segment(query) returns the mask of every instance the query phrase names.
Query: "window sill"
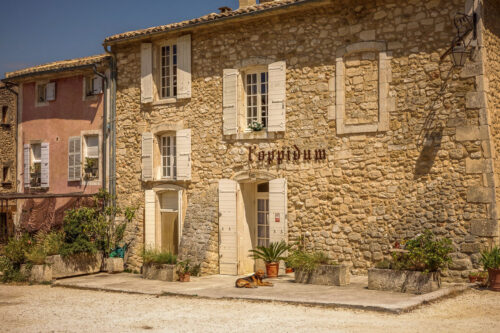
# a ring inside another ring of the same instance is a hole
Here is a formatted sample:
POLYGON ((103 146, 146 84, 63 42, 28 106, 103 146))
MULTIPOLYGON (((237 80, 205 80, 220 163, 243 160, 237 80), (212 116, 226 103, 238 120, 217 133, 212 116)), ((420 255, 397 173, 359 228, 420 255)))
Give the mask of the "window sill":
POLYGON ((165 179, 159 178, 161 179, 142 180, 142 182, 147 183, 151 183, 168 184, 187 182, 191 180, 187 180, 169 179, 165 179))
POLYGON ((86 185, 93 186, 99 186, 101 185, 101 181, 96 179, 92 180, 83 180, 83 181, 86 185))
POLYGON ((259 140, 274 139, 278 137, 277 133, 273 132, 269 132, 265 130, 260 131, 244 132, 232 135, 226 136, 233 140, 259 140))
POLYGON ((163 99, 155 101, 151 104, 154 106, 160 105, 173 104, 177 103, 178 99, 176 98, 165 98, 167 99, 163 99))

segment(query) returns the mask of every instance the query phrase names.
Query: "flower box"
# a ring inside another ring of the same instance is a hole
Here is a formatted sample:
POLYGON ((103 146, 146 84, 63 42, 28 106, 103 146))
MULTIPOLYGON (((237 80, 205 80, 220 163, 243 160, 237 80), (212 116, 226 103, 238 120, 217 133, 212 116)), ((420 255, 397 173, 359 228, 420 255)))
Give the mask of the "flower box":
POLYGON ((379 290, 393 291, 405 293, 422 294, 432 292, 441 288, 441 278, 439 272, 431 272, 427 273, 419 271, 398 270, 384 269, 377 269, 373 268, 368 270, 368 289, 379 290))
POLYGON ((142 270, 142 274, 143 278, 148 279, 166 281, 172 282, 178 280, 178 275, 176 271, 176 265, 160 264, 144 264, 142 270))
POLYGON ((119 273, 124 271, 124 259, 115 257, 113 258, 107 258, 105 259, 104 270, 108 273, 112 274, 115 273, 119 273))
POLYGON ((48 256, 45 261, 48 264, 52 266, 52 278, 61 278, 82 275, 97 273, 101 271, 103 260, 103 254, 101 253, 92 254, 88 253, 79 253, 67 257, 63 257, 60 255, 48 256))
POLYGON ((49 265, 43 264, 45 265, 32 265, 31 268, 28 268, 28 265, 24 264, 25 265, 21 265, 20 271, 23 275, 27 276, 29 282, 38 283, 44 282, 48 282, 52 281, 53 276, 52 271, 52 267, 49 265))
POLYGON ((295 282, 299 283, 320 285, 339 286, 344 286, 350 284, 350 273, 348 267, 345 265, 319 265, 314 271, 310 272, 298 269, 295 270, 295 282))

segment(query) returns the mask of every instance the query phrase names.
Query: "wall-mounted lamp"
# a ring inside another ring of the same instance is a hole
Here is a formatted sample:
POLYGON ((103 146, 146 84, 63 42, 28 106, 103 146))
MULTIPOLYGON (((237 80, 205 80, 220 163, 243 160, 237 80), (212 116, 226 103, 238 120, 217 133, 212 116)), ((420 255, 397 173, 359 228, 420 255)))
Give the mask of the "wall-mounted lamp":
POLYGON ((457 14, 454 19, 454 24, 456 28, 457 32, 457 36, 453 40, 451 47, 442 55, 441 60, 449 54, 453 63, 454 67, 463 67, 466 62, 468 57, 472 55, 473 53, 470 46, 472 41, 477 39, 477 32, 476 28, 477 24, 477 13, 471 14, 473 15, 457 14), (471 31, 473 34, 471 38, 467 38, 471 31))

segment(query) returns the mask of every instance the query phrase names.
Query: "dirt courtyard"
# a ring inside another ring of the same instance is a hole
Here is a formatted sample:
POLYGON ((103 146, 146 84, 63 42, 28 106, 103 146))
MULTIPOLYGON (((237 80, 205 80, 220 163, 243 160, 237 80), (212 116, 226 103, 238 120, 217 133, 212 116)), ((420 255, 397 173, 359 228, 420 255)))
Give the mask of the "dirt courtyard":
POLYGON ((18 286, 0 285, 0 331, 5 332, 127 332, 146 331, 169 332, 257 332, 261 331, 284 332, 424 332, 500 332, 500 293, 472 290, 460 296, 440 301, 405 314, 397 315, 349 310, 241 301, 215 300, 166 296, 161 297, 78 290, 45 286, 18 286))

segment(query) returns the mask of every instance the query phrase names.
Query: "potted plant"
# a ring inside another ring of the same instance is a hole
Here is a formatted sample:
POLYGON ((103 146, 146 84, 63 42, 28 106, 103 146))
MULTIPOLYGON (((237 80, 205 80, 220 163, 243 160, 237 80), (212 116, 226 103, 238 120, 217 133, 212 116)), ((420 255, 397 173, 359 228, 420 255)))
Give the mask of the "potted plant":
POLYGON ((191 266, 189 258, 188 260, 182 261, 178 263, 177 268, 177 272, 179 277, 179 281, 182 282, 190 282, 190 278, 192 274, 192 276, 197 276, 200 274, 201 266, 200 264, 195 265, 191 266))
POLYGON ((482 287, 486 287, 488 283, 488 272, 486 271, 480 271, 482 272, 478 272, 477 281, 482 287))
POLYGON ((483 265, 484 269, 488 271, 488 277, 489 275, 488 283, 491 291, 500 291, 500 249, 497 245, 490 250, 486 250, 481 252, 481 264, 483 265))
POLYGON ((167 281, 171 282, 176 281, 178 277, 177 272, 177 256, 167 251, 163 251, 156 249, 144 249, 142 255, 143 259, 143 263, 142 274, 145 279, 149 279, 167 281))
POLYGON ((260 259, 264 261, 266 266, 266 273, 268 278, 274 278, 278 276, 279 268, 279 262, 285 259, 284 254, 289 248, 285 241, 275 242, 269 244, 269 246, 259 246, 255 249, 248 250, 251 252, 250 256, 254 259, 260 259))
POLYGON ((255 121, 252 122, 252 123, 248 125, 248 128, 255 132, 261 131, 263 128, 263 127, 262 123, 255 121))
POLYGON ((470 283, 476 283, 476 282, 478 278, 480 273, 478 272, 470 272, 468 276, 470 283))

